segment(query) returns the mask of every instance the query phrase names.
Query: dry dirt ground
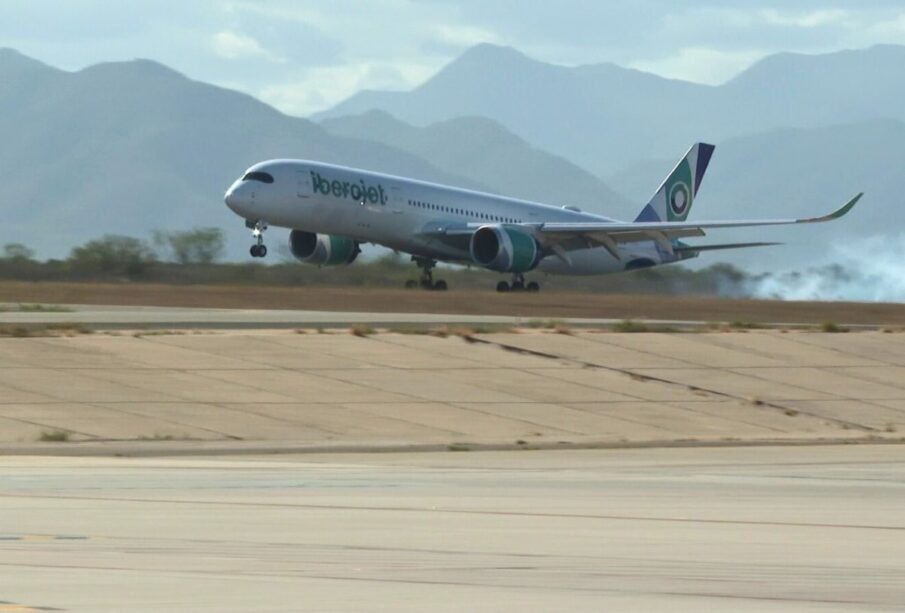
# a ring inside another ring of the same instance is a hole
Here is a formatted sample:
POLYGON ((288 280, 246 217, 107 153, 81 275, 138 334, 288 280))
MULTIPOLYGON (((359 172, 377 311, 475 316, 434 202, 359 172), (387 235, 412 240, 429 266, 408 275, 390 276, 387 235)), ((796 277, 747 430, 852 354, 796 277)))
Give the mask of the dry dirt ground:
POLYGON ((491 315, 546 318, 597 318, 682 320, 710 322, 743 321, 747 322, 820 324, 824 322, 889 326, 905 326, 905 305, 893 304, 826 302, 821 303, 643 295, 614 295, 591 293, 542 292, 538 294, 498 294, 492 291, 454 290, 447 292, 433 292, 362 288, 215 286, 185 286, 123 283, 117 284, 0 282, 0 303, 30 303, 280 309, 491 315))

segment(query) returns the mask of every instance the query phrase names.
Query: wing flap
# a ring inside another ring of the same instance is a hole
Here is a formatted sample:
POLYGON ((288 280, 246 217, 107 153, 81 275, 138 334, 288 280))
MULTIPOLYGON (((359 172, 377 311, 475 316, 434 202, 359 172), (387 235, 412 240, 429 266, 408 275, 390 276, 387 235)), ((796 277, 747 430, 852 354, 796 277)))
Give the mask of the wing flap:
POLYGON ((696 253, 706 251, 722 250, 780 245, 783 243, 773 242, 749 242, 747 243, 732 243, 720 244, 698 245, 680 245, 673 248, 675 253, 696 253))

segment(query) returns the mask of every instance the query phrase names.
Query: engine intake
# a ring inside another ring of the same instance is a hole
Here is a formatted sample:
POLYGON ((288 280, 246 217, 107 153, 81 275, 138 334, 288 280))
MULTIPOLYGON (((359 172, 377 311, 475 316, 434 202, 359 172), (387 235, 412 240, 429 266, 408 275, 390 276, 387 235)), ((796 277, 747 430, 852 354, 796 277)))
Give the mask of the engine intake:
POLYGON ((341 236, 317 234, 300 230, 291 230, 289 237, 289 244, 290 250, 294 257, 305 263, 321 266, 346 265, 352 263, 360 252, 359 243, 351 239, 341 236))
POLYGON ((523 273, 534 269, 543 257, 542 249, 533 236, 514 228, 497 225, 487 225, 481 227, 473 234, 470 244, 470 253, 473 260, 479 265, 494 271, 503 272, 523 273))

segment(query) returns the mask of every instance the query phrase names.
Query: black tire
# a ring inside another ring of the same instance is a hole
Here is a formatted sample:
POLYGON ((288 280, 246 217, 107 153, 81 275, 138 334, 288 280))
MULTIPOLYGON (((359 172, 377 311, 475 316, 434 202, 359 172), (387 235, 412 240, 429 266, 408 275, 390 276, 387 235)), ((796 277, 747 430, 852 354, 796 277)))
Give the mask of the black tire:
POLYGON ((251 256, 255 258, 259 257, 258 252, 258 246, 256 245, 252 245, 249 251, 251 256))
POLYGON ((448 288, 447 284, 445 280, 439 280, 435 282, 433 289, 439 291, 446 291, 448 288))
POLYGON ((533 282, 529 282, 526 286, 526 290, 529 292, 539 292, 540 288, 539 283, 532 281, 533 282))
POLYGON ((516 281, 512 283, 511 287, 512 291, 523 291, 525 288, 523 283, 519 281, 516 281))
POLYGON ((267 254, 267 247, 264 245, 260 245, 258 250, 259 256, 257 257, 265 258, 267 254))
POLYGON ((405 288, 408 289, 413 289, 417 288, 418 284, 418 282, 414 280, 407 280, 405 283, 405 288))
POLYGON ((505 281, 501 281, 497 283, 496 289, 498 292, 505 293, 510 291, 510 287, 508 283, 505 281))

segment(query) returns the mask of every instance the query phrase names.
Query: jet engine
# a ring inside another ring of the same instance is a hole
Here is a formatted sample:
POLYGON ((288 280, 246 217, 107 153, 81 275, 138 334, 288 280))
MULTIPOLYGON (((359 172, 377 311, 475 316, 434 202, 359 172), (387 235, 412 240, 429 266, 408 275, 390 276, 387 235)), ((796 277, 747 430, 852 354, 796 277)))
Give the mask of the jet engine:
POLYGON ((473 235, 470 242, 470 254, 475 263, 491 270, 502 272, 523 273, 534 269, 543 257, 542 250, 536 239, 532 235, 511 227, 496 225, 486 225, 479 228, 473 235))
POLYGON ((294 257, 305 263, 321 266, 346 265, 352 263, 360 252, 359 244, 353 240, 342 236, 317 234, 300 230, 291 230, 289 237, 289 244, 290 250, 294 257))

